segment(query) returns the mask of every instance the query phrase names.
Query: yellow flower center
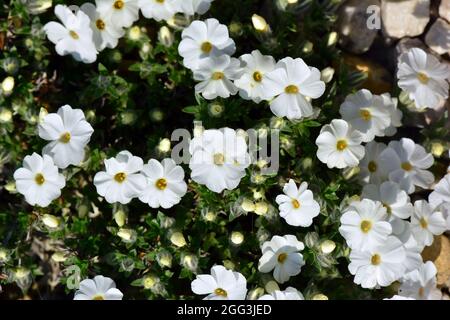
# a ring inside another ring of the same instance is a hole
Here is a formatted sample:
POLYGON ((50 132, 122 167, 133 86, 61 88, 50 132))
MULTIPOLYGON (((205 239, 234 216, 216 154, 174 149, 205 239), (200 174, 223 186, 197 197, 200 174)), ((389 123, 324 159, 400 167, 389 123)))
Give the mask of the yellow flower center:
POLYGON ((417 75, 418 80, 423 84, 427 84, 429 82, 429 78, 425 73, 421 72, 420 71, 417 75))
POLYGON ((346 140, 340 140, 338 142, 337 140, 337 144, 336 147, 338 151, 344 151, 347 147, 348 145, 346 140))
POLYGON ((401 168, 406 171, 410 171, 414 168, 413 167, 409 162, 405 162, 401 164, 401 168))
POLYGON ((100 30, 104 30, 105 28, 105 24, 103 20, 101 19, 97 19, 96 22, 96 27, 100 30))
POLYGON ((392 214, 392 210, 390 206, 387 204, 383 203, 383 205, 386 209, 387 210, 387 214, 390 216, 392 214))
POLYGON ((79 35, 74 31, 72 30, 71 29, 69 33, 72 38, 76 40, 79 39, 79 35))
POLYGON ((279 254, 277 259, 280 264, 283 264, 287 258, 289 256, 285 253, 280 253, 282 254, 279 254))
POLYGON ((371 260, 371 264, 374 265, 379 265, 381 262, 381 258, 379 254, 374 254, 373 256, 372 254, 371 260))
POLYGON ((368 121, 370 120, 372 116, 369 110, 365 109, 361 109, 360 111, 360 115, 361 117, 364 121, 368 121))
POLYGON ((124 6, 124 2, 120 0, 118 0, 114 2, 113 7, 118 10, 122 9, 124 6))
POLYGON ((207 42, 203 42, 201 46, 201 49, 203 53, 208 54, 212 51, 213 47, 213 46, 210 42, 206 41, 207 42))
POLYGON ((367 233, 371 230, 372 226, 372 222, 367 220, 363 220, 360 225, 360 228, 363 233, 367 233))
POLYGON ((227 291, 221 288, 216 288, 218 289, 215 289, 214 293, 218 296, 227 297, 227 291))
POLYGON ((222 166, 224 164, 225 160, 224 155, 221 153, 216 153, 215 155, 214 153, 213 160, 215 165, 222 166))
POLYGON ((215 80, 222 80, 224 77, 224 73, 220 72, 214 72, 212 76, 212 79, 215 80))
POLYGON ((259 82, 263 81, 262 80, 262 76, 263 77, 261 73, 258 71, 257 71, 253 73, 253 77, 254 81, 259 82))
POLYGON ((420 222, 420 226, 424 229, 427 229, 428 225, 428 221, 423 217, 422 217, 419 222, 420 222))
POLYGON ((377 171, 377 165, 374 161, 370 161, 368 164, 368 168, 369 172, 373 172, 372 173, 377 171))
POLYGON ((285 88, 285 92, 288 94, 297 94, 299 92, 299 88, 295 85, 290 85, 285 88))
POLYGON ((45 183, 45 179, 43 175, 40 173, 39 173, 35 175, 35 182, 39 185, 43 185, 45 183))
POLYGON ((296 209, 300 208, 300 206, 301 206, 299 201, 295 199, 293 199, 292 202, 293 207, 296 209))
POLYGON ((167 180, 163 178, 159 179, 158 179, 155 184, 158 189, 161 190, 165 190, 167 187, 167 180))
POLYGON ((94 295, 96 296, 92 297, 92 300, 105 300, 103 296, 101 295, 94 295))
POLYGON ((65 133, 60 136, 60 137, 59 141, 63 143, 69 143, 71 139, 71 134, 68 132, 65 133))
POLYGON ((117 173, 114 177, 115 181, 119 183, 123 183, 126 179, 127 176, 126 173, 122 172, 117 173))
POLYGON ((156 2, 161 3, 161 4, 165 2, 165 0, 156 0, 156 2))

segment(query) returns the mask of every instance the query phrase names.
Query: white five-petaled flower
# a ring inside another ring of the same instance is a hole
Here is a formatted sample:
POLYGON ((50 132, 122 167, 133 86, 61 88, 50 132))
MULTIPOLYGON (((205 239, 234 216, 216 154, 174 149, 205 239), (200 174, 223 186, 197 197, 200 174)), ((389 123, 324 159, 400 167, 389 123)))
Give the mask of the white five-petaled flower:
POLYGON ((116 288, 115 282, 110 278, 99 275, 94 277, 94 279, 86 279, 80 282, 79 289, 75 293, 74 300, 122 300, 123 296, 122 292, 116 288))
POLYGON ((167 158, 160 162, 154 159, 149 160, 149 162, 143 166, 142 173, 147 178, 147 185, 145 189, 138 198, 143 202, 148 203, 150 207, 155 208, 161 207, 167 209, 180 202, 182 197, 186 194, 187 186, 184 180, 184 172, 181 166, 177 166, 174 160, 167 158))
POLYGON ((304 300, 304 297, 301 292, 296 289, 292 287, 287 287, 284 291, 276 290, 271 293, 272 294, 267 294, 260 297, 258 300, 304 300))
POLYGON ((46 115, 39 124, 38 129, 39 136, 45 140, 52 141, 43 148, 43 153, 52 157, 55 163, 59 168, 64 169, 71 165, 78 165, 83 161, 85 154, 84 148, 87 145, 94 130, 90 124, 85 119, 83 111, 79 109, 73 109, 68 105, 60 107, 57 113, 51 113, 46 115))
POLYGON ((114 48, 117 46, 119 38, 123 36, 125 32, 122 28, 116 26, 116 24, 108 16, 104 16, 93 4, 88 2, 83 4, 80 8, 90 19, 91 23, 90 23, 93 34, 93 40, 98 51, 102 51, 106 47, 110 48, 114 48))
POLYGON ((410 99, 414 101, 418 109, 431 108, 433 109, 439 107, 440 102, 448 98, 449 85, 447 81, 450 77, 450 67, 443 63, 440 63, 438 59, 432 55, 427 53, 421 49, 417 48, 413 48, 399 56, 399 62, 397 76, 399 80, 398 86, 409 94, 410 99))
POLYGON ((259 272, 267 273, 273 271, 273 277, 277 282, 282 283, 288 281, 291 276, 297 276, 301 271, 301 267, 305 264, 302 253, 298 252, 304 249, 304 244, 297 239, 294 235, 287 235, 283 236, 273 236, 271 240, 265 242, 262 246, 262 256, 259 261, 258 268, 259 272))
POLYGON ((422 146, 414 143, 414 141, 408 138, 403 138, 399 141, 391 141, 388 146, 388 148, 381 153, 378 160, 385 165, 389 174, 389 180, 397 183, 409 194, 415 192, 415 185, 427 189, 434 181, 434 177, 432 173, 426 170, 432 166, 434 161, 433 156, 427 152, 422 146))
POLYGON ((266 80, 265 74, 274 70, 276 63, 272 56, 265 56, 261 54, 259 50, 255 50, 250 54, 244 54, 239 59, 245 63, 244 72, 241 77, 234 82, 236 86, 240 89, 239 93, 242 98, 248 100, 252 100, 258 104, 264 97, 264 84, 266 80))
POLYGON ((325 88, 325 83, 320 80, 321 75, 319 70, 313 67, 309 67, 301 58, 294 59, 290 57, 286 57, 278 62, 275 69, 265 75, 266 80, 263 87, 266 100, 271 100, 270 105, 271 111, 278 117, 286 117, 290 120, 299 119, 313 115, 313 108, 310 101, 312 99, 316 99, 323 95, 325 88))
POLYGON ((227 98, 231 95, 235 95, 238 91, 238 89, 232 81, 238 79, 242 73, 242 69, 240 65, 240 61, 227 55, 223 55, 218 57, 210 57, 202 59, 198 67, 194 72, 194 79, 201 82, 195 86, 196 93, 201 93, 204 98, 210 100, 214 99, 218 97, 227 98))
POLYGON ((91 63, 95 61, 97 57, 97 51, 93 39, 93 31, 91 30, 89 17, 83 12, 79 10, 74 14, 67 6, 61 5, 56 5, 55 10, 55 15, 59 18, 62 23, 54 22, 48 22, 44 27, 44 31, 46 32, 48 39, 56 45, 55 48, 57 53, 62 56, 70 54, 78 61, 81 61, 85 63, 91 63))
POLYGON ((211 3, 215 0, 175 0, 178 6, 178 11, 183 13, 187 15, 202 14, 206 13, 209 9, 211 5, 211 3))
POLYGON ((363 184, 371 183, 375 184, 379 184, 384 181, 388 180, 388 172, 386 171, 385 164, 379 161, 379 156, 387 147, 384 143, 380 143, 372 141, 365 145, 365 156, 360 162, 359 166, 360 170, 359 174, 359 178, 363 184))
POLYGON ((405 219, 409 218, 412 214, 413 210, 413 206, 410 201, 408 194, 403 190, 394 182, 387 181, 379 185, 371 184, 365 185, 362 191, 362 198, 370 199, 376 201, 380 201, 387 210, 388 217, 394 216, 401 219, 405 219))
POLYGON ((434 209, 429 203, 424 200, 419 200, 414 203, 414 213, 411 218, 411 230, 414 237, 419 245, 423 245, 428 246, 433 243, 434 235, 439 235, 446 231, 447 227, 446 222, 443 216, 442 212, 436 211, 432 209, 434 209))
POLYGON ((220 193, 225 189, 231 190, 237 187, 240 181, 245 175, 245 170, 250 164, 250 156, 247 150, 247 144, 244 137, 237 135, 235 130, 228 128, 224 128, 220 130, 206 130, 199 136, 191 140, 189 149, 192 156, 190 160, 189 166, 191 170, 191 178, 197 183, 206 185, 207 188, 214 192, 220 193))
POLYGON ((450 173, 449 173, 445 176, 435 185, 434 190, 429 196, 429 202, 433 207, 437 207, 443 203, 449 203, 450 205, 450 173))
POLYGON ((63 175, 58 172, 58 168, 54 163, 52 158, 47 155, 41 156, 35 153, 30 156, 26 156, 23 161, 23 167, 18 169, 14 173, 14 177, 16 184, 17 191, 25 196, 25 200, 31 205, 33 206, 37 205, 41 207, 46 207, 55 199, 61 195, 61 190, 65 185, 65 179, 63 175))
POLYGON ((134 156, 128 151, 122 151, 114 158, 104 160, 106 171, 98 172, 94 178, 94 184, 96 187, 98 194, 104 197, 108 203, 114 203, 118 202, 122 204, 128 204, 132 199, 141 195, 147 184, 146 178, 139 172, 143 169, 143 161, 141 158, 134 156))
POLYGON ((437 282, 436 276, 437 270, 432 261, 428 261, 423 264, 417 269, 406 274, 401 281, 401 285, 399 289, 399 295, 411 298, 418 300, 439 300, 442 298, 442 294, 440 290, 436 288, 437 282))
POLYGON ((381 244, 369 248, 365 250, 352 250, 350 254, 350 263, 348 267, 351 274, 355 275, 354 282, 360 285, 364 288, 374 288, 378 286, 384 287, 399 279, 403 275, 404 269, 402 262, 405 260, 405 250, 403 245, 400 240, 395 237, 390 236, 381 244))
POLYGON ((346 211, 342 216, 340 220, 341 224, 339 228, 339 232, 345 239, 350 248, 354 250, 361 250, 383 244, 391 233, 392 232, 392 228, 389 222, 387 222, 387 212, 381 202, 367 199, 363 199, 360 201, 355 201, 351 203, 346 211))
POLYGON ((197 275, 196 279, 191 282, 191 289, 195 294, 202 295, 209 294, 203 300, 245 300, 247 289, 247 285, 245 277, 240 273, 229 270, 219 264, 211 268, 211 275, 205 274, 201 275, 197 275))
POLYGON ((314 200, 312 192, 308 189, 308 182, 302 182, 298 189, 293 179, 290 179, 288 183, 283 188, 284 194, 276 196, 276 202, 279 204, 280 216, 286 220, 289 225, 307 227, 311 225, 313 218, 319 214, 320 210, 319 204, 314 200))
POLYGON ((391 126, 390 111, 384 100, 381 96, 373 95, 368 89, 362 89, 353 94, 348 95, 340 107, 340 113, 343 119, 350 123, 353 128, 361 133, 363 137, 363 142, 370 142, 377 136, 385 136, 385 129, 391 126))
POLYGON ((322 127, 320 134, 316 140, 316 145, 318 146, 317 155, 320 161, 327 164, 328 168, 337 168, 342 169, 348 167, 353 167, 358 165, 360 160, 365 156, 365 148, 361 145, 362 139, 362 135, 357 131, 352 129, 350 125, 344 120, 338 119, 334 119, 331 123, 322 127))
POLYGON ((177 8, 178 4, 177 4, 176 0, 138 0, 138 5, 142 12, 143 16, 150 19, 152 18, 158 21, 164 20, 168 20, 173 17, 174 14, 178 11, 177 8))
POLYGON ((227 55, 231 56, 235 51, 236 49, 234 41, 229 37, 228 28, 224 25, 219 23, 217 19, 212 18, 205 21, 193 21, 189 27, 183 30, 182 35, 182 40, 179 45, 178 50, 180 55, 184 58, 183 62, 184 66, 194 71, 198 69, 200 61, 204 58, 214 56, 227 55))
POLYGON ((107 17, 114 23, 117 28, 126 28, 131 26, 139 17, 139 8, 137 0, 96 0, 97 9, 100 13, 101 16, 107 17))

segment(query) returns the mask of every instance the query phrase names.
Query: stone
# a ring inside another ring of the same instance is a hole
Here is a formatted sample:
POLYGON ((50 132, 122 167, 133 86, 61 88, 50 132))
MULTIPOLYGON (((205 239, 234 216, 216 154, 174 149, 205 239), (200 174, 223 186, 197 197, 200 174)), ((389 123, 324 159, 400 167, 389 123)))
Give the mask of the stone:
POLYGON ((438 18, 431 27, 426 35, 425 39, 425 43, 434 51, 440 55, 442 55, 446 53, 450 53, 450 24, 443 19, 438 18))
POLYGON ((381 17, 383 28, 383 32, 388 36, 394 38, 413 37, 421 35, 424 31, 426 26, 430 20, 430 0, 381 0, 381 17))
POLYGON ((378 32, 376 28, 368 28, 368 22, 371 15, 369 8, 371 6, 380 6, 380 0, 350 0, 341 6, 338 16, 338 30, 341 36, 339 42, 346 49, 353 53, 359 54, 368 51, 373 43, 378 32))
POLYGON ((450 22, 450 0, 441 0, 441 3, 439 9, 439 15, 443 18, 450 22))
POLYGON ((425 248, 422 254, 425 263, 427 261, 432 261, 435 265, 437 269, 437 286, 446 286, 450 278, 450 239, 444 235, 439 236, 435 237, 433 244, 430 246, 425 248))
POLYGON ((403 38, 397 43, 396 47, 396 51, 397 57, 415 47, 422 49, 426 52, 428 50, 426 46, 420 39, 416 38, 403 38))

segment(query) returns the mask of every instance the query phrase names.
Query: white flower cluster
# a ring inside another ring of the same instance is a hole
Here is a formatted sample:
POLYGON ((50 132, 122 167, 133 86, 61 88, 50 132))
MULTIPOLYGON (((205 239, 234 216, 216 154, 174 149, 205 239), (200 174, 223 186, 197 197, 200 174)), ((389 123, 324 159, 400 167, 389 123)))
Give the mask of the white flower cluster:
POLYGON ((231 57, 236 49, 235 43, 229 36, 228 28, 217 20, 212 18, 205 21, 193 21, 190 26, 183 31, 182 38, 178 50, 183 59, 184 66, 192 70, 194 79, 199 82, 195 88, 196 93, 200 94, 206 99, 227 98, 238 93, 244 99, 259 103, 264 100, 269 101, 271 110, 277 117, 286 117, 291 120, 296 120, 312 116, 313 110, 310 99, 316 99, 323 95, 325 88, 325 83, 320 80, 320 73, 318 69, 309 66, 300 58, 287 57, 276 63, 274 57, 262 55, 259 50, 255 50, 249 54, 244 54, 238 59, 231 57))
POLYGON ((130 27, 139 17, 140 10, 145 18, 152 18, 158 21, 171 19, 177 13, 183 13, 189 15, 202 14, 209 10, 212 0, 96 0, 95 5, 91 3, 84 3, 81 7, 60 5, 55 6, 55 14, 61 22, 49 22, 43 27, 48 39, 55 44, 56 53, 63 56, 70 54, 75 60, 87 63, 92 63, 96 61, 98 53, 107 48, 115 48, 120 38, 124 36, 125 32, 124 28, 130 27))
POLYGON ((58 168, 64 169, 71 165, 78 165, 83 161, 85 154, 84 150, 89 141, 94 130, 86 120, 83 111, 79 109, 72 109, 68 104, 59 109, 57 113, 46 114, 39 124, 38 129, 39 136, 43 139, 51 142, 42 149, 43 157, 34 152, 31 156, 26 156, 23 162, 23 167, 15 171, 14 175, 17 191, 25 196, 26 201, 31 205, 36 205, 45 207, 61 195, 61 190, 65 185, 65 177, 59 172, 58 168))

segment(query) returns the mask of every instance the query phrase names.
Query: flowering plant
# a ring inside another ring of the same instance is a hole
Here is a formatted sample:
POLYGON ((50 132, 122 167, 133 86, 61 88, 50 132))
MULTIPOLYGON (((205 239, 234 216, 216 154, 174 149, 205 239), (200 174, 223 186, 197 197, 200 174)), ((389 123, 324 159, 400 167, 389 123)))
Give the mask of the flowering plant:
POLYGON ((75 1, 12 0, 5 20, 0 21, 0 63, 4 77, 0 97, 0 289, 7 298, 72 298, 79 300, 162 299, 349 299, 388 298, 441 299, 434 263, 423 259, 421 252, 450 227, 450 176, 448 172, 448 113, 439 112, 448 97, 450 66, 432 54, 415 47, 399 54, 388 90, 367 82, 368 73, 349 62, 337 40, 336 18, 344 1, 118 0, 75 1), (434 111, 438 119, 423 125, 412 120, 434 111))

